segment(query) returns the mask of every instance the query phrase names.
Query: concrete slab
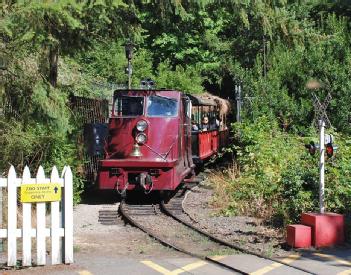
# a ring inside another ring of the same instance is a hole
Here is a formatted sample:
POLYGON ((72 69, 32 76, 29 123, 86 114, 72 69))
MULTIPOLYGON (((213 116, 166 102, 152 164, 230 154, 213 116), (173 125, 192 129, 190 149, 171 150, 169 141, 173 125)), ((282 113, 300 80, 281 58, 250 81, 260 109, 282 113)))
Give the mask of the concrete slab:
POLYGON ((265 274, 269 275, 280 275, 284 274, 293 275, 301 275, 310 274, 300 271, 296 269, 290 268, 285 266, 281 266, 272 270, 268 273, 265 274))
MULTIPOLYGON (((152 270, 158 274, 165 274, 181 269, 181 267, 190 263, 193 263, 195 259, 187 258, 183 259, 179 259, 180 263, 175 263, 170 260, 170 259, 166 258, 162 259, 158 258, 151 258, 146 260, 140 261, 145 267, 151 270, 152 270)), ((184 269, 181 274, 192 274, 190 273, 185 271, 184 269)))
POLYGON ((197 275, 211 275, 216 274, 220 275, 239 274, 241 273, 236 273, 227 269, 225 269, 209 264, 192 271, 192 274, 197 275))
MULTIPOLYGON (((234 255, 228 256, 220 261, 228 265, 233 266, 241 270, 253 275, 266 274, 290 274, 295 275, 302 274, 306 274, 305 272, 295 269, 292 267, 286 266, 282 264, 269 260, 251 255, 243 254, 239 255, 234 255)), ((286 258, 278 259, 286 263, 291 264, 297 260, 299 256, 294 254, 286 258)))
POLYGON ((194 258, 189 257, 179 258, 150 258, 143 260, 137 260, 135 259, 102 257, 94 258, 94 262, 90 258, 86 258, 86 260, 82 256, 77 264, 80 268, 81 271, 85 271, 80 275, 87 275, 104 274, 108 275, 123 274, 129 275, 136 274, 150 275, 161 274, 167 274, 171 272, 178 274, 188 275, 190 274, 197 275, 216 274, 221 275, 236 274, 231 271, 217 266, 214 264, 194 258), (91 274, 83 273, 87 271, 91 274))
POLYGON ((343 247, 326 248, 315 251, 309 252, 308 251, 304 253, 322 253, 322 254, 334 256, 338 258, 349 262, 347 265, 350 265, 351 268, 351 246, 343 247))
POLYGON ((226 264, 227 265, 232 266, 241 270, 248 273, 254 272, 261 269, 266 267, 269 266, 274 263, 274 262, 261 258, 252 255, 244 254, 238 254, 234 255, 231 255, 224 258, 219 261, 222 262, 226 264))
MULTIPOLYGON (((142 258, 138 255, 134 256, 108 255, 93 255, 89 253, 78 253, 75 264, 71 265, 65 265, 37 267, 14 271, 2 270, 9 274, 45 274, 55 275, 64 274, 93 275, 104 274, 108 275, 123 274, 129 275, 140 274, 151 275, 168 274, 171 272, 178 274, 208 275, 213 274, 219 275, 236 274, 231 271, 208 262, 180 254, 176 258, 169 255, 159 256, 154 256, 142 258)), ((295 252, 290 257, 280 258, 279 260, 304 269, 308 270, 313 273, 322 275, 331 274, 351 274, 351 249, 344 249, 336 248, 319 251, 300 251, 300 256, 295 252)), ((235 254, 216 259, 225 264, 254 275, 263 275, 261 274, 274 275, 288 274, 295 275, 304 274, 304 272, 264 259, 255 256, 242 254, 235 254)))
MULTIPOLYGON (((351 250, 348 248, 344 248, 340 247, 338 248, 334 248, 319 250, 303 250, 299 251, 300 257, 294 261, 290 262, 290 265, 302 268, 311 272, 312 273, 324 275, 325 274, 351 274, 351 250)), ((279 269, 283 271, 282 267, 277 269, 267 274, 280 274, 275 272, 279 270, 279 269)), ((283 261, 286 259, 281 259, 279 260, 283 261)))
POLYGON ((312 252, 312 253, 305 252, 301 258, 292 265, 309 270, 314 273, 322 275, 333 274, 337 274, 345 271, 351 268, 351 264, 346 264, 347 261, 340 258, 338 259, 334 258, 334 256, 330 256, 329 254, 312 252))
POLYGON ((101 274, 108 275, 123 274, 127 275, 140 274, 151 275, 160 274, 151 269, 149 269, 138 260, 134 259, 130 259, 122 257, 94 257, 93 259, 90 257, 85 258, 81 256, 77 263, 81 268, 81 269, 89 272, 91 274, 85 273, 81 275, 96 275, 101 274))
POLYGON ((159 258, 150 259, 153 263, 161 266, 167 268, 171 272, 179 274, 189 274, 200 275, 205 274, 203 275, 209 274, 207 275, 217 274, 221 275, 234 274, 231 270, 226 269, 216 265, 210 262, 198 259, 196 258, 186 257, 184 258, 180 258, 158 259, 159 258), (173 269, 169 268, 172 265, 173 269))

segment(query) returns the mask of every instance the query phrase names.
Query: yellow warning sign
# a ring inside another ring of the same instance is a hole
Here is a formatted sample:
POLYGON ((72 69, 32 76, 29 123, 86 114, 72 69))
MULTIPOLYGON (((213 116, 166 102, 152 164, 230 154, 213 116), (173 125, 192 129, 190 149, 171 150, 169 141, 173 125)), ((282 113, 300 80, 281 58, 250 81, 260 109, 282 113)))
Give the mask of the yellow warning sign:
POLYGON ((51 184, 25 184, 21 185, 21 202, 48 202, 57 201, 61 200, 61 188, 60 184, 55 184, 49 183, 51 184))

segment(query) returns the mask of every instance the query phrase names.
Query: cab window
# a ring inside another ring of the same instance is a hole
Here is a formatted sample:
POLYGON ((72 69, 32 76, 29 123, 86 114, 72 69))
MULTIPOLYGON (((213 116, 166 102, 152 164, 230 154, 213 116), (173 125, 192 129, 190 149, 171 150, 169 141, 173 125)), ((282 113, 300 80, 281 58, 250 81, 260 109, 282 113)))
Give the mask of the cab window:
POLYGON ((178 103, 176 99, 169 98, 158 96, 149 96, 147 100, 147 116, 152 117, 172 117, 177 116, 178 108, 178 103))
POLYGON ((116 116, 127 117, 131 117, 143 115, 144 99, 143 97, 118 97, 115 99, 114 110, 114 115, 116 116))

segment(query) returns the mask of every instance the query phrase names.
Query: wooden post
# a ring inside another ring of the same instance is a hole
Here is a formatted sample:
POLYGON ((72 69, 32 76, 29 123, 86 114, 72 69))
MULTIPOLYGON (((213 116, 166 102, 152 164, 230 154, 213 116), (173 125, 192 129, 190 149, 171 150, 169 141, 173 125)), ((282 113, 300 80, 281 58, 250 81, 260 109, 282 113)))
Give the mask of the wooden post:
MULTIPOLYGON (((37 244, 37 265, 45 265, 46 263, 46 239, 45 232, 46 222, 45 218, 46 210, 45 203, 36 203, 37 217, 37 228, 36 232, 37 244)), ((44 170, 42 166, 40 166, 37 173, 36 182, 37 184, 44 183, 45 181, 45 175, 44 170)))
POLYGON ((64 261, 67 265, 67 263, 73 263, 73 178, 71 168, 68 166, 65 171, 64 176, 64 223, 65 233, 64 240, 65 238, 64 245, 64 261))
MULTIPOLYGON (((22 265, 25 266, 31 266, 32 259, 31 256, 31 248, 32 250, 31 241, 31 231, 32 227, 31 220, 31 216, 32 204, 30 203, 22 203, 22 210, 23 216, 22 220, 23 228, 23 232, 22 236, 23 242, 23 256, 22 265)), ((23 171, 22 184, 30 184, 31 178, 30 172, 28 166, 26 166, 23 171)))
POLYGON ((7 184, 8 190, 8 226, 7 230, 8 248, 8 261, 7 266, 16 266, 17 262, 17 241, 16 237, 17 223, 17 193, 16 178, 16 174, 15 170, 12 165, 8 174, 7 184))
MULTIPOLYGON (((51 202, 51 253, 52 263, 53 265, 62 263, 61 262, 60 247, 60 239, 59 232, 60 222, 59 201, 54 201, 56 202, 51 202)), ((51 173, 51 183, 54 184, 59 182, 59 175, 56 166, 54 166, 51 173)))
MULTIPOLYGON (((4 207, 3 202, 3 187, 0 187, 0 225, 2 229, 3 227, 3 205, 4 207)), ((4 248, 3 247, 3 240, 4 239, 0 238, 0 252, 3 252, 4 248)), ((1 113, 1 108, 0 111, 1 113)))

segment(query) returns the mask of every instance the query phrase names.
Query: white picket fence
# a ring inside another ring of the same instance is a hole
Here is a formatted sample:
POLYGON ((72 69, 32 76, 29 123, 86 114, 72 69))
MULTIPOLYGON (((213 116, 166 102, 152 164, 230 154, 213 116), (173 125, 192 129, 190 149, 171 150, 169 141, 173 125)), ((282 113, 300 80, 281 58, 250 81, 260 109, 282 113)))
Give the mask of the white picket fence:
POLYGON ((40 166, 37 173, 36 178, 31 178, 29 168, 25 167, 22 178, 17 178, 15 170, 12 165, 6 178, 0 178, 0 188, 7 188, 7 204, 3 206, 4 211, 7 207, 7 222, 7 229, 3 228, 0 229, 0 238, 7 238, 7 266, 16 266, 17 262, 17 238, 22 238, 22 266, 32 266, 32 238, 36 238, 36 265, 46 265, 46 238, 51 236, 51 264, 69 263, 73 263, 73 179, 71 169, 67 166, 63 170, 60 178, 57 168, 53 167, 50 178, 45 177, 44 169, 40 166), (60 184, 63 188, 61 201, 50 202, 51 218, 51 223, 49 228, 46 227, 46 203, 22 203, 22 228, 17 228, 17 219, 19 198, 18 193, 18 188, 23 184, 37 184, 50 183, 60 184), (32 204, 36 205, 36 228, 32 228, 32 204))

